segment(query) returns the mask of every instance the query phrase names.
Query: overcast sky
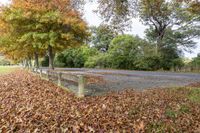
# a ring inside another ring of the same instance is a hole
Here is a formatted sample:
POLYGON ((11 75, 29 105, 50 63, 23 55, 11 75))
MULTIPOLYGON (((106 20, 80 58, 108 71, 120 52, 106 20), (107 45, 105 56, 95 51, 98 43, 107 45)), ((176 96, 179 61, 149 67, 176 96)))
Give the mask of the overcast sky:
MULTIPOLYGON (((102 21, 99 16, 92 11, 97 8, 97 5, 91 3, 87 3, 85 7, 85 12, 84 19, 88 22, 89 26, 98 26, 102 21)), ((130 34, 137 35, 143 38, 144 38, 144 32, 146 28, 144 25, 142 25, 140 21, 138 20, 140 19, 133 19, 133 21, 132 30, 128 33, 130 34)), ((193 53, 189 53, 185 52, 185 57, 192 58, 192 57, 196 57, 199 52, 200 54, 200 40, 195 40, 198 42, 197 47, 197 48, 193 50, 193 53)), ((8 0, 0 0, 0 3, 2 4, 6 4, 10 1, 8 0)))

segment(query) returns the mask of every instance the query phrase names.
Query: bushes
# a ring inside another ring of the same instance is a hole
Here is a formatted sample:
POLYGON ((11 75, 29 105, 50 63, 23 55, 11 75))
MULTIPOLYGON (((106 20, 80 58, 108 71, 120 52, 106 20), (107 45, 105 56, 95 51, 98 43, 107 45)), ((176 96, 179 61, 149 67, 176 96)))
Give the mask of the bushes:
POLYGON ((91 57, 86 61, 85 66, 86 67, 95 68, 93 67, 103 68, 107 68, 124 69, 136 69, 136 63, 140 58, 142 54, 142 49, 139 47, 144 44, 143 43, 142 39, 138 38, 139 37, 134 37, 130 35, 122 35, 113 39, 110 46, 109 50, 105 53, 99 53, 97 56, 91 57))
POLYGON ((12 64, 11 63, 9 60, 2 58, 1 57, 0 62, 1 67, 3 64, 3 66, 8 65, 12 64))
POLYGON ((89 57, 87 61, 86 61, 84 66, 88 68, 112 68, 112 63, 110 59, 112 58, 107 54, 101 53, 98 54, 98 55, 91 57, 89 57))
POLYGON ((73 48, 67 49, 61 53, 57 54, 54 61, 57 68, 58 67, 66 67, 79 68, 84 67, 85 62, 89 59, 88 58, 96 54, 97 52, 98 54, 97 50, 86 45, 84 45, 79 48, 73 48))
MULTIPOLYGON (((61 53, 57 54, 56 54, 54 62, 56 67, 72 67, 79 68, 83 67, 94 68, 106 68, 138 70, 142 70, 153 71, 161 69, 168 70, 172 69, 175 70, 179 69, 184 65, 182 60, 176 52, 176 50, 171 47, 167 47, 163 49, 162 50, 162 54, 155 55, 154 52, 155 51, 153 45, 140 38, 136 36, 136 37, 129 35, 121 35, 116 37, 110 42, 112 43, 108 46, 110 46, 108 50, 103 52, 99 51, 97 48, 93 47, 89 47, 88 45, 84 45, 78 48, 73 48, 67 49, 61 53)), ((42 63, 44 67, 45 66, 48 65, 48 58, 45 58, 42 63)))
POLYGON ((139 60, 138 61, 136 66, 138 70, 142 70, 153 71, 160 69, 160 64, 161 60, 160 62, 161 58, 159 56, 153 55, 151 56, 147 56, 143 57, 139 60))
POLYGON ((138 38, 139 37, 134 37, 130 35, 122 35, 113 39, 113 41, 111 43, 110 50, 109 48, 108 54, 110 55, 112 63, 111 67, 113 68, 120 69, 136 69, 136 64, 137 60, 139 60, 142 54, 142 49, 139 47, 144 44, 143 43, 142 39, 138 38))
POLYGON ((182 59, 181 58, 177 58, 172 60, 173 68, 172 66, 173 70, 177 71, 181 69, 184 65, 184 63, 182 59))
POLYGON ((54 60, 55 67, 65 67, 66 66, 64 54, 62 53, 58 54, 57 54, 55 58, 55 62, 54 60))
POLYGON ((40 63, 42 67, 48 67, 49 65, 49 60, 48 56, 45 56, 41 61, 40 63))
POLYGON ((200 54, 198 54, 198 56, 194 58, 193 59, 192 61, 187 64, 187 67, 188 65, 191 69, 191 71, 200 71, 200 54))

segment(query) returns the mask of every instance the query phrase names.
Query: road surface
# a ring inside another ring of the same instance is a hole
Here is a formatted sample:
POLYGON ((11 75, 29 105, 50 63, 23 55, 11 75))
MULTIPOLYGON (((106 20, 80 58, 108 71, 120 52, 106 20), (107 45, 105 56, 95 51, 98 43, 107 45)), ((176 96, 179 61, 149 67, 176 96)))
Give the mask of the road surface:
POLYGON ((69 72, 77 74, 87 74, 96 75, 102 78, 104 82, 94 83, 96 84, 90 84, 87 86, 88 90, 88 92, 96 95, 106 92, 111 91, 115 91, 127 89, 136 89, 140 90, 154 88, 161 88, 172 87, 185 86, 191 83, 200 82, 200 74, 190 73, 183 73, 163 72, 154 72, 140 71, 120 70, 115 70, 99 69, 95 69, 75 68, 56 68, 55 71, 69 72))

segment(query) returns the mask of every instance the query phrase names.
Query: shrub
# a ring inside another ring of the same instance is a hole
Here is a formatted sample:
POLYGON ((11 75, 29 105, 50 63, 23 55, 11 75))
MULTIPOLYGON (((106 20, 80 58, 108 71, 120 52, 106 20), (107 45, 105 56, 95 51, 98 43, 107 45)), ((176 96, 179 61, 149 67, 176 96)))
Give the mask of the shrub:
POLYGON ((98 55, 88 58, 88 60, 86 61, 84 66, 90 68, 110 68, 111 66, 110 58, 108 54, 100 53, 98 55))

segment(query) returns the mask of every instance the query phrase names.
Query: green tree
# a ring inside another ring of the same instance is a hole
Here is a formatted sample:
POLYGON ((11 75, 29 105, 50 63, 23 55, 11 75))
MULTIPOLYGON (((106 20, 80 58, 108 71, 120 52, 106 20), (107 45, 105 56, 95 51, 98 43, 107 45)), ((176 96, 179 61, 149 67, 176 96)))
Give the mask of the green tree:
MULTIPOLYGON (((194 22, 198 20, 197 19, 193 14, 192 16, 190 12, 197 14, 198 14, 199 1, 193 1, 191 2, 187 0, 184 0, 188 2, 186 3, 182 0, 177 1, 159 0, 109 0, 111 1, 105 0, 98 0, 98 2, 99 6, 98 11, 102 17, 106 19, 104 20, 107 22, 113 22, 112 25, 117 26, 119 23, 119 27, 124 27, 121 25, 127 26, 127 22, 137 15, 139 15, 140 19, 143 23, 144 24, 149 26, 150 28, 154 30, 156 43, 155 47, 155 51, 158 55, 160 51, 160 49, 166 44, 163 44, 163 39, 168 28, 175 29, 180 32, 186 32, 186 33, 190 32, 191 33, 187 35, 187 38, 193 38, 199 36, 199 26, 198 22, 194 22), (189 3, 188 5, 186 4, 189 3)), ((132 23, 128 23, 129 26, 132 23)))
POLYGON ((137 10, 138 0, 97 0, 98 5, 98 9, 96 11, 101 15, 105 22, 109 23, 113 28, 122 32, 125 30, 125 27, 130 26, 131 22, 131 19, 136 16, 137 10))
POLYGON ((188 11, 186 6, 184 6, 185 3, 178 1, 179 2, 174 1, 160 0, 142 0, 139 4, 139 13, 141 20, 144 24, 149 26, 151 31, 154 32, 153 34, 156 47, 155 49, 156 53, 162 52, 162 48, 166 47, 166 45, 170 45, 173 40, 174 44, 176 44, 181 45, 187 49, 193 47, 194 45, 193 38, 198 37, 198 32, 195 27, 199 24, 195 23, 196 20, 193 17, 188 11), (166 40, 166 39, 171 41, 171 42, 167 41, 166 40), (171 32, 170 34, 168 33, 171 32))
MULTIPOLYGON (((183 54, 182 55, 182 51, 188 50, 186 51, 188 51, 192 50, 195 46, 196 43, 189 37, 188 39, 188 37, 190 33, 188 32, 183 32, 175 31, 169 28, 165 30, 165 36, 164 36, 162 41, 163 45, 160 49, 160 54, 157 56, 159 56, 161 60, 159 66, 160 64, 160 67, 166 70, 168 70, 176 66, 175 64, 179 65, 176 62, 174 65, 174 60, 179 60, 183 54), (183 49, 180 49, 181 48, 183 49)), ((156 45, 155 33, 153 29, 148 29, 146 32, 147 39, 152 43, 150 44, 156 45)), ((180 64, 182 64, 181 62, 180 64)))
POLYGON ((200 69, 200 54, 198 54, 197 57, 193 58, 193 59, 190 63, 191 69, 194 71, 199 71, 200 69))
MULTIPOLYGON (((139 4, 139 14, 142 21, 145 25, 149 25, 152 30, 154 31, 154 35, 156 42, 156 46, 155 51, 157 55, 158 53, 163 46, 163 42, 162 41, 165 35, 166 29, 174 23, 174 17, 173 12, 175 9, 174 3, 165 1, 166 0, 141 0, 139 4)), ((176 4, 178 7, 175 8, 179 8, 179 5, 176 4)))
POLYGON ((99 51, 103 51, 106 52, 109 48, 109 46, 111 42, 113 39, 117 34, 110 26, 106 25, 101 25, 98 27, 91 27, 91 35, 92 33, 90 40, 91 45, 98 49, 99 51))
POLYGON ((111 55, 112 62, 112 66, 113 68, 130 69, 136 69, 136 64, 135 64, 137 60, 139 60, 143 53, 142 48, 141 50, 141 45, 143 45, 143 40, 138 37, 134 37, 130 35, 121 35, 117 37, 112 40, 110 48, 109 50, 109 54, 111 55))

